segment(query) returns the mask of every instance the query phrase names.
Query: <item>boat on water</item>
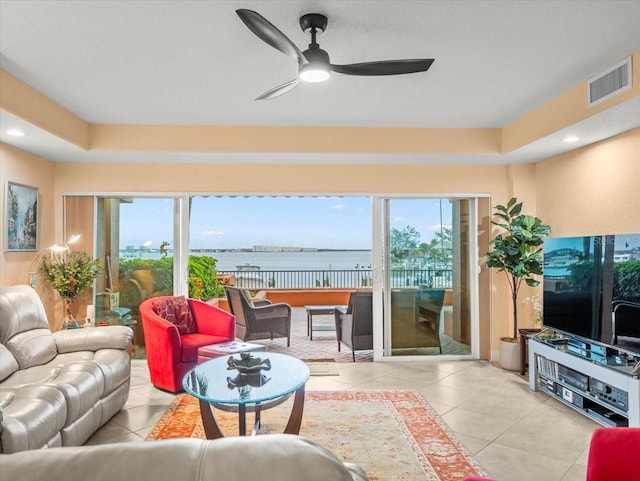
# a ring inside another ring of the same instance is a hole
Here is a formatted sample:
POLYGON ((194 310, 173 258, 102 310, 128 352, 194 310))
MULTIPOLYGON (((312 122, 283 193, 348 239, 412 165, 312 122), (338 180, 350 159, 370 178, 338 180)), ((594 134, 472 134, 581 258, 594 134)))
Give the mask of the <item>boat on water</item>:
POLYGON ((259 266, 246 263, 245 264, 236 266, 237 273, 236 274, 236 286, 240 288, 250 288, 248 289, 262 288, 266 287, 266 283, 262 277, 259 266))
POLYGON ((248 263, 244 263, 246 264, 236 266, 236 270, 239 271, 260 271, 260 266, 254 265, 248 263))

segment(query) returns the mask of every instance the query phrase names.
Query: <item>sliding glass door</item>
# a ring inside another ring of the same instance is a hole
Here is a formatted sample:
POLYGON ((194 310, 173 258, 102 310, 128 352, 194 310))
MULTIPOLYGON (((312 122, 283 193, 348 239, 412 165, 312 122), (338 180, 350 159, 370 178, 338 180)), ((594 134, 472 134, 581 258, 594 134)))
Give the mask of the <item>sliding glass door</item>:
MULTIPOLYGON (((350 217, 349 229, 339 229, 341 233, 350 232, 348 240, 353 241, 355 221, 362 217, 373 221, 367 227, 371 233, 371 251, 366 252, 366 244, 355 246, 364 249, 365 259, 355 258, 352 244, 338 243, 329 250, 342 249, 348 260, 343 269, 333 259, 309 287, 331 287, 373 288, 374 336, 374 359, 426 359, 445 356, 459 358, 480 357, 479 340, 482 335, 483 348, 482 355, 488 357, 488 329, 479 330, 478 318, 488 316, 488 288, 478 289, 480 279, 488 287, 487 273, 479 271, 478 244, 486 245, 490 205, 486 198, 448 196, 440 198, 397 196, 374 196, 371 200, 371 216, 362 208, 361 217, 350 217), (356 271, 357 283, 344 284, 336 275, 337 270, 356 271)), ((187 295, 190 291, 188 262, 190 248, 216 250, 216 258, 224 253, 215 245, 193 244, 200 235, 209 237, 220 232, 221 220, 231 224, 223 229, 228 235, 235 224, 241 225, 240 233, 246 231, 246 223, 239 222, 240 216, 226 216, 223 209, 203 225, 198 224, 198 200, 187 196, 164 197, 118 195, 88 198, 95 201, 95 254, 105 265, 104 276, 96 284, 96 311, 108 315, 119 302, 119 315, 129 314, 136 320, 138 303, 150 297, 166 294, 187 295)), ((343 213, 349 210, 343 198, 339 203, 323 202, 320 197, 316 202, 329 211, 343 213)), ((288 286, 287 281, 277 278, 274 272, 264 279, 266 286, 288 286)), ((308 245, 302 243, 297 256, 326 256, 324 252, 314 253, 308 245)), ((230 243, 229 257, 246 250, 230 243)), ((91 216, 84 213, 76 215, 70 212, 67 224, 75 217, 86 220, 91 216)), ((251 224, 255 231, 264 235, 266 227, 251 224)), ((268 255, 289 256, 288 249, 268 255)), ((250 245, 267 244, 259 238, 250 245)), ((230 265, 232 269, 243 263, 232 261, 230 265)), ((220 260, 218 274, 225 269, 220 260)), ((311 238, 317 242, 322 237, 318 234, 311 238)), ((304 213, 308 219, 309 210, 305 208, 304 213)))
POLYGON ((470 357, 477 356, 477 343, 473 335, 478 325, 474 307, 477 287, 477 270, 470 267, 477 264, 473 259, 475 240, 475 203, 473 199, 459 198, 383 198, 379 200, 380 229, 379 256, 374 252, 374 257, 381 259, 375 299, 379 306, 377 310, 382 318, 381 352, 383 357, 418 356, 441 356, 470 357))
POLYGON ((179 208, 183 199, 176 198, 125 197, 96 197, 96 257, 102 261, 105 273, 98 281, 96 287, 96 321, 103 321, 111 324, 130 323, 136 330, 136 344, 143 344, 138 308, 141 302, 152 297, 181 293, 183 276, 175 275, 181 271, 180 238, 180 221, 179 208))

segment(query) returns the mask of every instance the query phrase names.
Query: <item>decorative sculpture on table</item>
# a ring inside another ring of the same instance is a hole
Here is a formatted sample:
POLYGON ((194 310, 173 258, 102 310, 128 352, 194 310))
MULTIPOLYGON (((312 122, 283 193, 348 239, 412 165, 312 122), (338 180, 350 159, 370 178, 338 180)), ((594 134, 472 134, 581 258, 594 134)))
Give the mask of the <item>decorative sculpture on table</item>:
POLYGON ((234 359, 233 356, 229 356, 227 363, 228 365, 227 370, 237 369, 240 374, 247 374, 257 373, 263 370, 271 370, 271 363, 269 359, 254 358, 250 352, 240 352, 240 359, 234 359))
POLYGON ((44 256, 38 269, 48 284, 59 293, 64 300, 65 308, 62 329, 76 328, 81 327, 73 316, 71 309, 75 298, 82 292, 91 286, 101 270, 100 260, 93 259, 85 252, 66 249, 60 252, 51 251, 49 255, 44 256))
POLYGON ((271 379, 260 371, 267 371, 271 369, 271 363, 269 359, 253 358, 250 352, 240 352, 240 359, 235 359, 231 355, 227 361, 228 366, 226 370, 237 370, 238 374, 235 378, 227 377, 227 387, 230 389, 238 388, 242 397, 250 392, 250 387, 260 387, 268 382, 271 379))

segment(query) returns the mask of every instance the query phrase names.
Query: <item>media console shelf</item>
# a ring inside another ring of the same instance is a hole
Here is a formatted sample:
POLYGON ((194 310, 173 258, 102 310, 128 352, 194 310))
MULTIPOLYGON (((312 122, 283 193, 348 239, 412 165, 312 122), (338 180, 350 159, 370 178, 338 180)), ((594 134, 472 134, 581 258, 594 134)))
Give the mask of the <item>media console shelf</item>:
POLYGON ((529 385, 532 390, 540 390, 604 426, 640 426, 640 371, 638 367, 640 356, 587 340, 555 331, 545 330, 529 338, 528 358, 529 362, 529 385))

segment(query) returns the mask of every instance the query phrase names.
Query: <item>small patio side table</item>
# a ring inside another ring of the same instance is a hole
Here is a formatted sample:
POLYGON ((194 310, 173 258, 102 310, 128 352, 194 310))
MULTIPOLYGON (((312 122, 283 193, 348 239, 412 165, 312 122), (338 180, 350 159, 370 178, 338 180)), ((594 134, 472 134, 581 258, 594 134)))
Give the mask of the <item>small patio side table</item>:
POLYGON ((311 340, 313 340, 313 331, 335 331, 335 324, 327 326, 328 325, 319 325, 313 326, 313 315, 334 315, 337 306, 333 305, 307 305, 303 307, 305 307, 307 314, 307 335, 309 335, 311 340))

